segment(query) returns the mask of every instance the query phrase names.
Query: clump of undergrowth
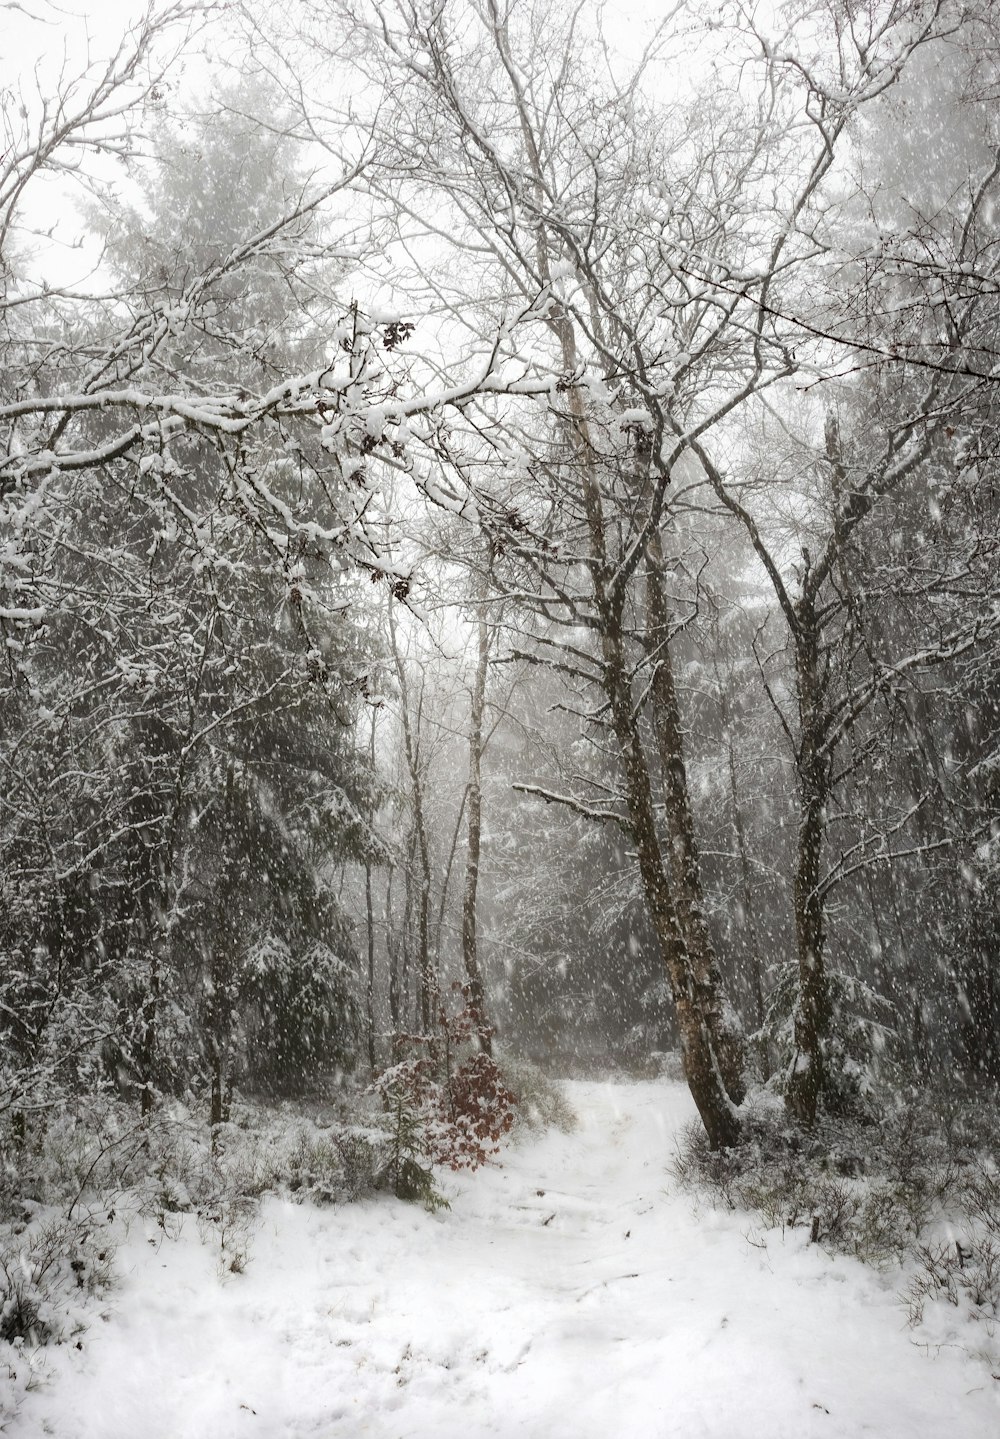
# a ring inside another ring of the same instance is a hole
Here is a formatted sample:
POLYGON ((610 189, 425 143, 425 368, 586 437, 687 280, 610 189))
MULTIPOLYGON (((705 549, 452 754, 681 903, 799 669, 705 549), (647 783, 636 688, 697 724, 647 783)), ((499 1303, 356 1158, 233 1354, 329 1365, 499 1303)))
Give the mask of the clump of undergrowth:
POLYGON ((1000 1370, 1000 1166, 997 1159, 998 1150, 995 1141, 991 1147, 974 1153, 969 1161, 958 1166, 954 1186, 956 1200, 946 1232, 916 1246, 914 1271, 903 1295, 912 1326, 925 1324, 942 1331, 948 1342, 957 1337, 988 1363, 996 1379, 1000 1370))
POLYGON ((114 1252, 106 1222, 89 1217, 77 1219, 49 1218, 12 1226, 0 1240, 0 1343, 39 1345, 63 1341, 77 1333, 82 1326, 80 1299, 105 1293, 111 1282, 114 1252))
POLYGON ((455 1013, 440 1005, 437 1031, 432 1035, 397 1034, 394 1038, 395 1062, 376 1076, 372 1088, 382 1110, 382 1124, 390 1139, 385 1175, 397 1197, 420 1202, 430 1211, 450 1207, 436 1180, 435 1169, 474 1170, 494 1160, 516 1123, 518 1101, 494 1055, 482 1043, 484 1028, 468 986, 452 986, 461 1003, 455 1013))
POLYGON ((743 1141, 738 1147, 712 1152, 703 1132, 692 1127, 684 1137, 673 1172, 684 1186, 713 1194, 725 1207, 756 1212, 768 1228, 806 1228, 812 1241, 878 1266, 897 1262, 909 1253, 954 1188, 957 1161, 946 1134, 927 1108, 912 1100, 887 1112, 878 1120, 826 1118, 807 1133, 792 1126, 781 1107, 764 1103, 746 1116, 743 1141))
POLYGON ((808 1132, 791 1125, 783 1108, 767 1096, 745 1116, 743 1140, 738 1147, 712 1151, 702 1128, 693 1125, 684 1134, 672 1168, 683 1188, 710 1198, 727 1209, 754 1214, 766 1229, 800 1229, 811 1242, 879 1268, 899 1267, 908 1278, 902 1295, 911 1324, 924 1324, 935 1305, 940 1329, 944 1307, 955 1312, 951 1318, 975 1327, 976 1342, 945 1324, 951 1338, 1000 1366, 1000 1128, 995 1106, 976 1097, 945 1097, 916 1093, 868 1118, 823 1118, 808 1132))
POLYGON ((107 1215, 71 1217, 33 1214, 34 1205, 21 1205, 21 1218, 10 1216, 0 1235, 0 1426, 15 1413, 21 1397, 43 1371, 42 1356, 45 1346, 76 1341, 89 1325, 94 1298, 101 1299, 112 1286, 114 1252, 107 1215))

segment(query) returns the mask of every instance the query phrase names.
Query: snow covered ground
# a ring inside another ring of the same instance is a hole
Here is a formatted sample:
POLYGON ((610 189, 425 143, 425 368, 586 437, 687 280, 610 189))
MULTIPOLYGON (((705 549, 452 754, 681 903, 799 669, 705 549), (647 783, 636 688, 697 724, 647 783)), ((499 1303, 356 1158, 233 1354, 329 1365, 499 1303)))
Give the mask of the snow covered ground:
POLYGON ((269 1199, 254 1237, 247 1272, 220 1280, 214 1251, 199 1242, 193 1221, 177 1240, 135 1223, 117 1258, 123 1277, 106 1324, 93 1327, 82 1348, 49 1351, 49 1382, 29 1393, 8 1431, 13 1439, 355 1439, 730 1439, 944 1439, 987 1439, 1000 1432, 1000 1385, 958 1351, 920 1349, 897 1297, 898 1276, 881 1276, 807 1244, 804 1230, 760 1235, 745 1215, 720 1214, 677 1193, 667 1170, 675 1132, 692 1114, 686 1091, 674 1084, 575 1083, 568 1088, 581 1122, 572 1135, 550 1132, 506 1152, 503 1167, 444 1181, 453 1208, 433 1216, 388 1197, 326 1211, 269 1199))

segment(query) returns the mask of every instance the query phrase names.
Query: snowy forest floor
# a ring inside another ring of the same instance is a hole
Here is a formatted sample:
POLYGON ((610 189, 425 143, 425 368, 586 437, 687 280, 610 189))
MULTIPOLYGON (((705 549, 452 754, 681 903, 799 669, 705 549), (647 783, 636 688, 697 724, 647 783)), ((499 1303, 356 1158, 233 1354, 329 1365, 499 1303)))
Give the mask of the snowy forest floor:
POLYGON ((896 1273, 882 1275, 809 1243, 805 1229, 760 1231, 751 1216, 695 1205, 669 1175, 676 1135, 693 1113, 682 1085, 580 1082, 567 1086, 579 1123, 571 1134, 550 1131, 506 1149, 501 1166, 443 1180, 452 1208, 434 1215, 386 1196, 326 1209, 268 1198, 251 1239, 247 1271, 220 1279, 216 1251, 200 1241, 194 1220, 184 1220, 173 1238, 137 1219, 118 1253, 119 1287, 82 1344, 46 1350, 47 1377, 30 1391, 5 1432, 13 1439, 363 1439, 535 1439, 846 1439, 868 1434, 883 1439, 981 1439, 1000 1431, 1000 1383, 958 1348, 930 1346, 907 1325, 896 1273))

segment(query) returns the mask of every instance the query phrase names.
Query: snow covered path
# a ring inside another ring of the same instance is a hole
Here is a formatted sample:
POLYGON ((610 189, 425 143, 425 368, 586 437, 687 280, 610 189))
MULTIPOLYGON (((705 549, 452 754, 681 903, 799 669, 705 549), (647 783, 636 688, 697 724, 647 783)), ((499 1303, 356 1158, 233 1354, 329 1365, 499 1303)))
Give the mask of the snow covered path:
POLYGON ((680 1085, 569 1085, 581 1125, 570 1136, 552 1132, 508 1152, 504 1167, 446 1182, 453 1209, 434 1216, 387 1198, 327 1211, 270 1200, 245 1274, 219 1282, 213 1254, 191 1233, 174 1242, 135 1227, 118 1260, 125 1277, 111 1322, 90 1332, 83 1351, 56 1350, 51 1383, 30 1394, 8 1433, 16 1439, 440 1439, 852 1439, 989 1439, 1000 1432, 1000 1388, 981 1367, 948 1350, 932 1358, 914 1344, 895 1293, 895 1282, 807 1245, 803 1231, 769 1234, 765 1248, 745 1216, 693 1211, 689 1198, 677 1195, 666 1169, 676 1131, 692 1111, 680 1085))

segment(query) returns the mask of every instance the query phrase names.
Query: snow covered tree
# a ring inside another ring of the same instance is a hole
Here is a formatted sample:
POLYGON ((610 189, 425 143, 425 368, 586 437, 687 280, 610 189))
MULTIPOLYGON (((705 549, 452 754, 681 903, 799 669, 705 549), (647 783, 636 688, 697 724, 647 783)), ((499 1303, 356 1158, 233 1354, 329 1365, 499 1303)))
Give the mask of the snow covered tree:
POLYGON ((12 1094, 35 1068, 54 1015, 88 1000, 85 1051, 102 1043, 107 1065, 143 1092, 179 1082, 192 1047, 190 1006, 176 1003, 181 977, 205 977, 204 1023, 217 1092, 239 987, 253 973, 259 1073, 265 1043, 287 1085, 296 1036, 271 1043, 321 984, 329 985, 329 1012, 353 1014, 346 929, 329 901, 330 868, 369 849, 364 778, 353 730, 372 667, 357 576, 363 572, 405 594, 405 577, 382 562, 380 500, 364 461, 383 452, 391 461, 430 438, 443 413, 481 388, 504 390, 491 350, 466 357, 464 378, 443 388, 422 358, 399 354, 410 328, 393 318, 375 319, 342 293, 346 272, 373 242, 370 226, 323 218, 358 174, 358 155, 325 180, 310 178, 280 126, 247 118, 248 86, 199 115, 164 117, 171 43, 210 11, 173 6, 139 20, 110 64, 59 77, 5 151, 1 198, 4 244, 0 489, 5 657, 2 819, 10 1030, 18 1035, 12 1094), (54 286, 11 239, 30 218, 32 197, 47 176, 72 176, 89 191, 88 219, 108 243, 87 284, 54 286), (273 869, 285 892, 252 893, 254 864, 273 869), (127 187, 106 174, 108 157, 126 168, 127 187), (269 981, 263 960, 281 956, 269 981))
POLYGON ((538 615, 534 650, 584 676, 599 694, 591 718, 614 738, 621 775, 612 796, 561 795, 577 811, 626 824, 673 992, 689 1080, 713 1144, 729 1144, 738 1136, 743 1053, 709 933, 671 648, 677 613, 667 582, 673 495, 681 484, 705 482, 727 452, 733 417, 753 399, 797 372, 795 328, 776 319, 779 297, 805 287, 823 243, 825 188, 856 112, 888 88, 939 23, 939 5, 896 6, 862 33, 838 8, 814 12, 775 47, 734 7, 703 27, 682 7, 673 12, 636 63, 626 62, 602 41, 597 16, 487 1, 422 13, 405 6, 305 6, 308 45, 322 52, 332 18, 339 17, 363 75, 383 94, 377 191, 390 196, 403 254, 415 254, 414 292, 429 290, 459 329, 483 334, 486 319, 536 306, 531 344, 502 347, 512 372, 549 376, 552 415, 546 426, 505 406, 481 406, 482 421, 467 430, 459 467, 481 519, 525 566, 518 594, 538 615), (685 56, 696 37, 704 60, 704 84, 678 73, 669 47, 683 25, 685 56), (448 264, 435 265, 411 247, 431 211, 448 264), (653 92, 680 97, 668 107, 653 92))

